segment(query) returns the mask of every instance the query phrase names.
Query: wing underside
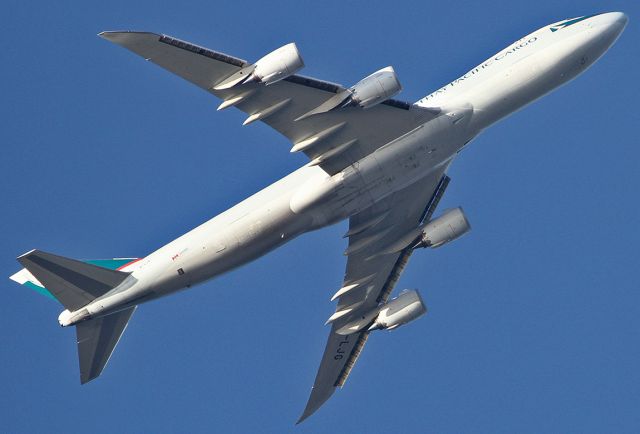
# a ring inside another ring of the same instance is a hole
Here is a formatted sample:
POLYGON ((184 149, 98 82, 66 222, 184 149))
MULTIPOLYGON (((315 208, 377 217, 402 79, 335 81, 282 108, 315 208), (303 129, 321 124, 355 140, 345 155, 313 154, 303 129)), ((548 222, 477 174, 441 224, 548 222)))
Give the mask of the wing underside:
MULTIPOLYGON (((228 88, 221 84, 250 65, 247 61, 168 36, 145 32, 102 32, 100 36, 133 52, 224 100, 218 109, 232 106, 248 114, 245 124, 260 120, 285 136, 292 144, 291 152, 303 152, 310 158, 310 165, 318 165, 330 175, 337 173, 395 139, 409 133, 438 115, 438 109, 422 107, 391 99, 366 109, 350 106, 325 111, 317 110, 346 89, 340 85, 295 74, 268 86, 250 81, 228 88)), ((447 165, 443 164, 422 180, 392 195, 350 219, 348 257, 343 287, 334 297, 339 299, 328 341, 309 400, 300 421, 312 414, 331 396, 335 388, 344 384, 368 337, 367 331, 342 336, 335 331, 351 320, 386 301, 411 254, 408 250, 386 252, 385 248, 418 226, 434 207, 447 165)))
POLYGON ((365 110, 359 107, 348 107, 299 119, 305 114, 318 107, 345 89, 341 85, 298 75, 293 75, 267 86, 257 83, 242 84, 239 88, 219 90, 213 89, 217 84, 248 65, 247 61, 167 36, 146 32, 102 32, 100 36, 133 52, 192 83, 223 100, 221 107, 233 106, 248 114, 247 123, 260 120, 284 135, 293 144, 292 152, 303 152, 315 163, 331 174, 337 173, 392 140, 411 131, 436 116, 434 109, 428 109, 397 100, 390 99, 365 110))
POLYGON ((385 248, 414 228, 422 222, 430 219, 450 179, 444 173, 446 166, 424 179, 350 219, 348 258, 343 286, 340 291, 347 289, 339 298, 336 314, 351 309, 348 313, 333 321, 325 349, 307 405, 298 423, 310 416, 331 397, 336 388, 344 385, 369 336, 369 332, 363 331, 347 335, 339 335, 336 331, 353 319, 363 315, 379 304, 387 301, 408 261, 413 251, 409 247, 395 253, 385 253, 385 248))

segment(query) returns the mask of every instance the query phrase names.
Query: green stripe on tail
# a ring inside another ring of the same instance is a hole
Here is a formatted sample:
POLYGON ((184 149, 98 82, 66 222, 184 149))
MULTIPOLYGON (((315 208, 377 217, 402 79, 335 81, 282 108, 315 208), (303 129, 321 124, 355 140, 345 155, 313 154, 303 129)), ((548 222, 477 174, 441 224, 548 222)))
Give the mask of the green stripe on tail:
MULTIPOLYGON (((117 258, 115 259, 87 260, 82 262, 87 263, 111 270, 118 270, 129 264, 138 260, 138 258, 117 258)), ((12 279, 35 291, 52 299, 56 300, 56 298, 45 288, 29 280, 24 281, 21 279, 14 279, 12 275, 12 279)), ((27 271, 24 269, 15 275, 16 276, 27 271)))

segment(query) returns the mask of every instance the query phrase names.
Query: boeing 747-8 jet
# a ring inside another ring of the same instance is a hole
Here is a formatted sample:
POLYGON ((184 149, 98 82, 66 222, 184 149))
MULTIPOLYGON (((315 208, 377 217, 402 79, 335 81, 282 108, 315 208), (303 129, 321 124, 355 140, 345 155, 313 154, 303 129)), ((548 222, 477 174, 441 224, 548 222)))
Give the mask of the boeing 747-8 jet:
POLYGON ((372 331, 396 328, 421 316, 426 310, 418 291, 404 291, 390 300, 395 285, 415 248, 442 246, 466 233, 471 228, 461 208, 449 210, 434 219, 434 212, 449 183, 446 171, 459 152, 485 128, 581 74, 608 50, 624 29, 628 18, 618 11, 564 20, 548 25, 516 41, 457 79, 413 104, 392 99, 402 89, 393 67, 383 68, 349 87, 295 74, 305 65, 295 44, 289 43, 253 63, 168 36, 148 32, 114 31, 99 33, 101 37, 127 49, 189 81, 222 100, 218 110, 234 107, 248 114, 244 124, 262 121, 282 134, 292 142, 291 152, 303 152, 310 160, 303 167, 143 258, 79 261, 32 249, 17 259, 25 267, 10 278, 56 299, 65 307, 59 318, 60 326, 76 326, 81 382, 86 383, 100 375, 137 306, 212 278, 252 261, 301 234, 349 219, 346 271, 343 284, 330 299, 337 302, 335 312, 326 320, 331 329, 308 403, 299 422, 313 414, 346 380, 372 331))

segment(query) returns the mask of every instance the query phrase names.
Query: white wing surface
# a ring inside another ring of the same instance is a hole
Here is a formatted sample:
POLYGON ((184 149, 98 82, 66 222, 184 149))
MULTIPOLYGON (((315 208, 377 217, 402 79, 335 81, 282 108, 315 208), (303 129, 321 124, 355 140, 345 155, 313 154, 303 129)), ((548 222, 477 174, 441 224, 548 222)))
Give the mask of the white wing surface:
MULTIPOLYGON (((338 107, 326 112, 319 108, 331 106, 345 89, 340 85, 295 74, 269 85, 241 80, 240 85, 226 86, 235 82, 241 71, 251 71, 251 65, 247 61, 167 36, 144 32, 102 32, 101 37, 122 46, 222 99, 219 109, 233 106, 248 114, 245 124, 260 120, 283 134, 292 144, 292 152, 304 152, 311 160, 311 165, 318 165, 329 174, 335 174, 391 141, 409 132, 437 116, 437 109, 429 109, 390 99, 367 109, 357 106, 338 107)), ((386 301, 411 254, 410 248, 387 254, 385 249, 430 217, 448 180, 445 165, 422 180, 390 196, 350 219, 348 257, 343 287, 336 295, 338 304, 326 347, 309 400, 299 422, 315 412, 333 393, 335 388, 344 384, 368 337, 367 331, 340 336, 336 330, 386 301)))
POLYGON ((429 220, 450 179, 444 175, 445 167, 439 171, 380 202, 373 207, 352 217, 349 224, 349 246, 345 252, 348 257, 343 286, 340 292, 336 314, 349 311, 333 321, 326 346, 307 405, 298 423, 310 416, 331 396, 337 387, 342 387, 368 339, 369 332, 363 331, 347 335, 339 335, 336 331, 346 324, 370 311, 379 304, 386 302, 411 255, 412 251, 410 247, 396 253, 384 253, 387 248, 404 235, 424 221, 429 220))
POLYGON ((288 138, 293 145, 292 151, 303 151, 315 163, 331 174, 338 172, 381 146, 424 123, 435 116, 433 109, 427 109, 399 101, 390 99, 371 108, 347 107, 296 120, 329 100, 345 88, 337 84, 297 75, 293 75, 268 86, 258 83, 248 83, 231 89, 215 90, 215 86, 250 64, 247 61, 167 36, 145 32, 101 32, 101 37, 124 47, 224 100, 220 107, 233 105, 249 115, 245 123, 261 120, 288 138))

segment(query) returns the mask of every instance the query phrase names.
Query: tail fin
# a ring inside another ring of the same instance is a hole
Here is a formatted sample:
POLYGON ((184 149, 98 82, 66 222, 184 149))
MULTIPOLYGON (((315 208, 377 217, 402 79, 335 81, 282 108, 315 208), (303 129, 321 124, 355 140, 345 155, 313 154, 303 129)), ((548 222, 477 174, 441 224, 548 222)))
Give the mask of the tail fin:
POLYGON ((37 250, 33 250, 17 258, 19 262, 69 311, 74 311, 84 306, 117 286, 128 277, 129 273, 104 268, 99 266, 37 250))

